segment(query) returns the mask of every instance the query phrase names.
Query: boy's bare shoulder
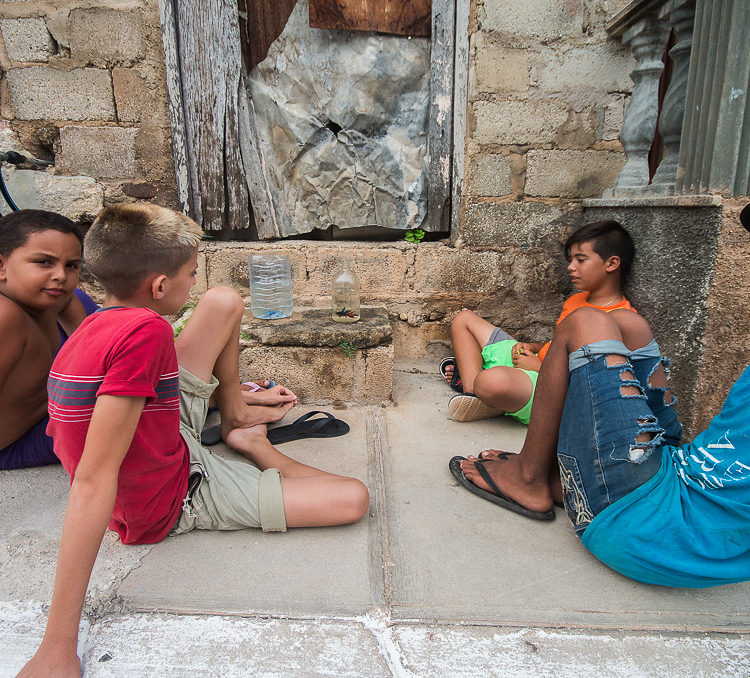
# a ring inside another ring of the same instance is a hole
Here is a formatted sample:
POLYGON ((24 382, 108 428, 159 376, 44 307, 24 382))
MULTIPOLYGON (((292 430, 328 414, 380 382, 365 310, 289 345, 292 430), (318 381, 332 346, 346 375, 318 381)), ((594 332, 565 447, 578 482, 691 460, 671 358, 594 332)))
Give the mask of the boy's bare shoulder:
POLYGON ((33 330, 34 322, 31 316, 15 301, 4 295, 0 295, 0 332, 2 330, 3 342, 16 338, 22 340, 24 335, 33 330), (11 332, 5 332, 6 328, 14 330, 11 332))
POLYGON ((58 336, 57 331, 57 314, 53 312, 43 314, 37 317, 33 316, 21 305, 9 297, 0 293, 0 336, 3 342, 3 353, 23 351, 24 355, 28 354, 31 359, 43 358, 43 362, 51 359, 51 354, 46 356, 47 349, 53 352, 57 349, 58 336), (45 356, 38 355, 41 351, 45 356))

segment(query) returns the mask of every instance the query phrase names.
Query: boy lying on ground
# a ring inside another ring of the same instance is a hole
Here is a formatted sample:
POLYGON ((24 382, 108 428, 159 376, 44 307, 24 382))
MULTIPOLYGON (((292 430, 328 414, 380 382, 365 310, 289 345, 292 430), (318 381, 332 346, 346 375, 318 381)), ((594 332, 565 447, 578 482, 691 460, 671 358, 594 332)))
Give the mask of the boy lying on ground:
POLYGON ((47 417, 47 379, 54 355, 67 338, 97 306, 87 295, 77 289, 82 253, 82 238, 74 223, 61 215, 39 210, 22 210, 0 218, 0 334, 3 338, 3 349, 0 353, 0 470, 12 469, 58 463, 50 437, 46 435, 47 417))
MULTIPOLYGON (((443 360, 441 371, 454 389, 462 392, 449 400, 449 416, 457 421, 473 421, 504 414, 528 425, 540 366, 549 348, 549 343, 518 343, 509 335, 471 311, 463 310, 454 318, 451 328, 455 358, 443 360)), ((614 221, 601 221, 586 225, 571 234, 564 247, 572 283, 580 292, 565 300, 558 324, 578 307, 590 307, 608 311, 632 308, 621 292, 633 262, 635 250, 630 236, 620 224, 614 221)))
POLYGON ((78 626, 90 574, 107 524, 119 533, 123 543, 151 543, 195 529, 239 529, 258 526, 265 531, 284 531, 289 527, 340 525, 358 521, 368 508, 368 490, 359 480, 335 475, 301 464, 280 453, 266 439, 266 423, 278 420, 294 405, 249 407, 243 400, 238 379, 239 328, 244 308, 242 299, 230 288, 214 288, 205 294, 176 340, 162 314, 173 314, 183 305, 194 283, 201 229, 186 216, 154 205, 116 205, 101 212, 86 237, 87 265, 106 290, 105 306, 87 319, 59 353, 50 373, 50 426, 56 452, 72 479, 59 553, 54 589, 46 630, 40 648, 19 675, 81 675, 76 649, 78 626), (257 466, 215 456, 198 442, 212 393, 221 413, 223 439, 257 466))

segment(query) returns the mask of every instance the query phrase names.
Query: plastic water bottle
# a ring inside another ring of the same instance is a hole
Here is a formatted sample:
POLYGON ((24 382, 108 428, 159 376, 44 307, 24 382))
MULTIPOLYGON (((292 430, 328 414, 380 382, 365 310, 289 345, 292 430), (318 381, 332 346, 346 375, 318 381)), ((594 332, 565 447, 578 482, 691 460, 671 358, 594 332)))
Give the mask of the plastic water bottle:
POLYGON ((253 316, 259 319, 277 319, 287 317, 291 315, 293 308, 290 261, 287 255, 269 254, 252 254, 248 259, 251 300, 251 309, 253 316))
POLYGON ((360 299, 359 294, 360 288, 359 281, 355 273, 349 269, 348 264, 344 263, 341 271, 334 277, 332 285, 332 317, 334 321, 344 323, 354 323, 360 319, 360 299))

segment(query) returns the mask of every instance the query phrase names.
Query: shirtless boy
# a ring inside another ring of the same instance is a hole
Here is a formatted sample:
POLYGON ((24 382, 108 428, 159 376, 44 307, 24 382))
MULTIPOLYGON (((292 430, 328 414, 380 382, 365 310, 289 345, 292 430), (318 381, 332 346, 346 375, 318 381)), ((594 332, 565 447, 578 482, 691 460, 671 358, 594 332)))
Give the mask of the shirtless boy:
MULTIPOLYGON (((449 400, 449 416, 457 421, 471 421, 504 414, 528 425, 540 366, 549 348, 549 343, 518 343, 508 334, 471 311, 463 310, 454 318, 451 328, 455 357, 442 361, 441 370, 452 387, 462 393, 449 400)), ((581 307, 597 308, 607 312, 632 308, 621 292, 634 258, 634 245, 627 231, 616 221, 606 220, 585 225, 571 234, 564 245, 565 255, 569 262, 568 269, 573 286, 580 291, 565 301, 558 324, 574 310, 581 307)))
POLYGON ((53 358, 65 335, 58 330, 58 322, 67 335, 71 334, 85 318, 86 312, 81 300, 73 294, 78 282, 82 251, 82 238, 74 223, 61 215, 39 210, 23 210, 0 218, 0 334, 4 346, 0 354, 0 470, 57 463, 50 438, 45 433, 47 422, 47 379, 53 358))

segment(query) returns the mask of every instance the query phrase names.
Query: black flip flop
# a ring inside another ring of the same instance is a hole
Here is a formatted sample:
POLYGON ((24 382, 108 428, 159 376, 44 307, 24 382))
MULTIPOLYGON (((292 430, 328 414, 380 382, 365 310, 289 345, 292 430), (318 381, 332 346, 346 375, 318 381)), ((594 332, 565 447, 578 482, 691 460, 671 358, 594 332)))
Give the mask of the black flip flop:
POLYGON ((211 446, 217 444, 222 440, 221 435, 221 425, 220 424, 205 428, 201 431, 201 444, 204 446, 211 446))
POLYGON ((544 521, 552 521, 555 517, 554 509, 546 512, 533 511, 524 507, 504 494, 497 486, 484 467, 484 459, 473 460, 480 474, 494 492, 489 492, 479 487, 466 478, 460 467, 460 463, 466 457, 457 456, 450 459, 449 466, 451 473, 458 482, 467 489, 478 496, 504 508, 529 518, 544 521))
POLYGON ((451 379, 448 383, 451 388, 459 393, 463 393, 463 387, 455 357, 450 356, 443 359, 440 364, 439 367, 440 374, 447 380, 445 369, 448 365, 453 367, 453 374, 451 379))
POLYGON ((348 424, 328 413, 321 411, 312 411, 303 415, 291 424, 268 430, 267 436, 269 441, 273 445, 305 438, 325 438, 341 436, 349 432, 350 428, 348 424), (316 415, 324 415, 320 418, 311 419, 316 415))

